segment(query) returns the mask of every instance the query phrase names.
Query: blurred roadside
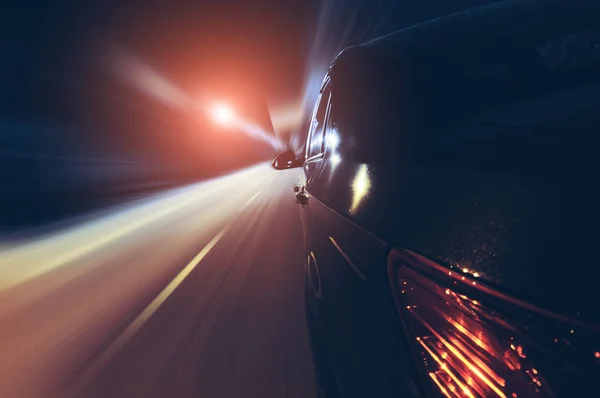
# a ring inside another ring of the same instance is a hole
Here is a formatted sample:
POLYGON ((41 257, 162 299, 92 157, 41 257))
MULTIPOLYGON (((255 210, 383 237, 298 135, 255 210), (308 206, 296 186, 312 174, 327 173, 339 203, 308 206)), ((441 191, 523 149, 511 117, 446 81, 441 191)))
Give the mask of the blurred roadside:
POLYGON ((166 146, 163 154, 146 150, 138 153, 110 150, 99 147, 86 148, 85 140, 77 140, 78 133, 61 130, 54 130, 37 126, 3 122, 0 126, 0 237, 86 213, 93 210, 152 194, 166 189, 191 183, 218 176, 269 159, 271 148, 261 148, 245 136, 229 137, 228 144, 236 148, 251 145, 252 149, 243 154, 238 150, 228 151, 217 146, 211 155, 194 157, 184 145, 172 149, 180 156, 169 156, 166 146))

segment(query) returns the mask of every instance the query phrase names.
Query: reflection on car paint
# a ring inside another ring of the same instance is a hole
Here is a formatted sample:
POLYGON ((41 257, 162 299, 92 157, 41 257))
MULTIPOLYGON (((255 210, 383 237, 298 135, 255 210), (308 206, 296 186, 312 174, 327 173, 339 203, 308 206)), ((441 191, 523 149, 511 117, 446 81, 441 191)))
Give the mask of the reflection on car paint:
POLYGON ((340 136, 336 128, 330 128, 325 138, 326 146, 330 153, 329 162, 331 166, 331 170, 329 176, 330 181, 338 165, 341 163, 342 159, 340 153, 338 152, 338 148, 340 144, 340 136))
POLYGON ((337 148, 340 142, 340 137, 336 129, 334 128, 330 129, 326 137, 326 144, 329 149, 334 150, 337 148))
POLYGON ((351 206, 349 210, 351 214, 356 212, 358 208, 366 197, 367 197, 371 188, 371 179, 370 179, 368 166, 365 164, 361 164, 358 168, 354 178, 352 182, 352 202, 351 206))
POLYGON ((334 168, 341 163, 341 156, 337 153, 333 153, 330 158, 330 162, 332 166, 332 169, 336 169, 334 168))
MULTIPOLYGON (((536 311, 533 306, 523 306, 500 293, 483 286, 475 280, 476 274, 464 269, 459 272, 449 270, 443 271, 441 266, 425 269, 409 260, 405 265, 400 256, 391 267, 393 288, 399 312, 411 339, 416 340, 415 356, 424 366, 425 373, 443 396, 450 397, 535 397, 578 396, 577 390, 593 379, 590 375, 598 371, 598 329, 557 315, 549 317, 546 311, 536 311)), ((412 259, 422 259, 421 265, 426 267, 433 262, 413 254, 412 259)))
POLYGON ((311 144, 310 144, 312 153, 313 152, 317 152, 320 151, 321 146, 322 148, 323 139, 322 135, 318 134, 315 134, 311 140, 311 144))
POLYGON ((366 281, 368 279, 360 270, 349 257, 346 253, 339 245, 333 237, 329 237, 330 240, 334 246, 346 261, 350 267, 354 270, 361 279, 366 281))
POLYGON ((483 273, 480 273, 474 270, 471 270, 465 267, 464 267, 461 269, 463 273, 468 274, 476 278, 482 277, 483 275, 483 273))
POLYGON ((322 295, 322 288, 320 275, 316 258, 312 250, 309 254, 307 261, 307 271, 310 283, 316 297, 321 299, 322 295))

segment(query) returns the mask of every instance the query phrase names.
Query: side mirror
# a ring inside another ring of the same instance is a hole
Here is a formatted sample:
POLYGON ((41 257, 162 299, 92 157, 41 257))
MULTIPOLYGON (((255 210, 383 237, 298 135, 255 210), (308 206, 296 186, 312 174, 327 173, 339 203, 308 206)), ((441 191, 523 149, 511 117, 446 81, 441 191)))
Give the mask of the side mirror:
POLYGON ((293 151, 286 151, 275 158, 272 163, 273 168, 279 170, 302 167, 305 161, 301 158, 297 158, 293 151))

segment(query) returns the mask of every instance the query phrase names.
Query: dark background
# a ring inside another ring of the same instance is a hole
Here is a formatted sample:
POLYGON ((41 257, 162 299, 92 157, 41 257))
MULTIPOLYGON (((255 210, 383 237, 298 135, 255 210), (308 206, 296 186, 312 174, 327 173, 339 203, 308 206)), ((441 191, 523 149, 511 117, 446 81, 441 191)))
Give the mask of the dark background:
POLYGON ((0 231, 37 224, 146 192, 214 176, 270 158, 276 153, 268 144, 236 131, 225 131, 201 112, 174 106, 149 95, 119 74, 118 63, 127 58, 149 68, 191 98, 209 96, 225 98, 245 119, 298 148, 302 140, 303 126, 326 68, 339 50, 424 20, 489 2, 480 0, 379 1, 219 0, 190 2, 108 1, 92 2, 16 2, 3 6, 0 18, 2 45, 0 68, 0 231))

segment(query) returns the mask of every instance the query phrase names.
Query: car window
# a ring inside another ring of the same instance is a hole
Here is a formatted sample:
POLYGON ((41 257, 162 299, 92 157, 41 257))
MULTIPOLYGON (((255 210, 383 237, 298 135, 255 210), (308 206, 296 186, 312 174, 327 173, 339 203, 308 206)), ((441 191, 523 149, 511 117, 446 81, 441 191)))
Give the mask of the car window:
POLYGON ((319 97, 309 128, 309 132, 306 151, 306 159, 322 154, 324 149, 324 128, 329 100, 330 94, 330 90, 327 86, 319 97))

